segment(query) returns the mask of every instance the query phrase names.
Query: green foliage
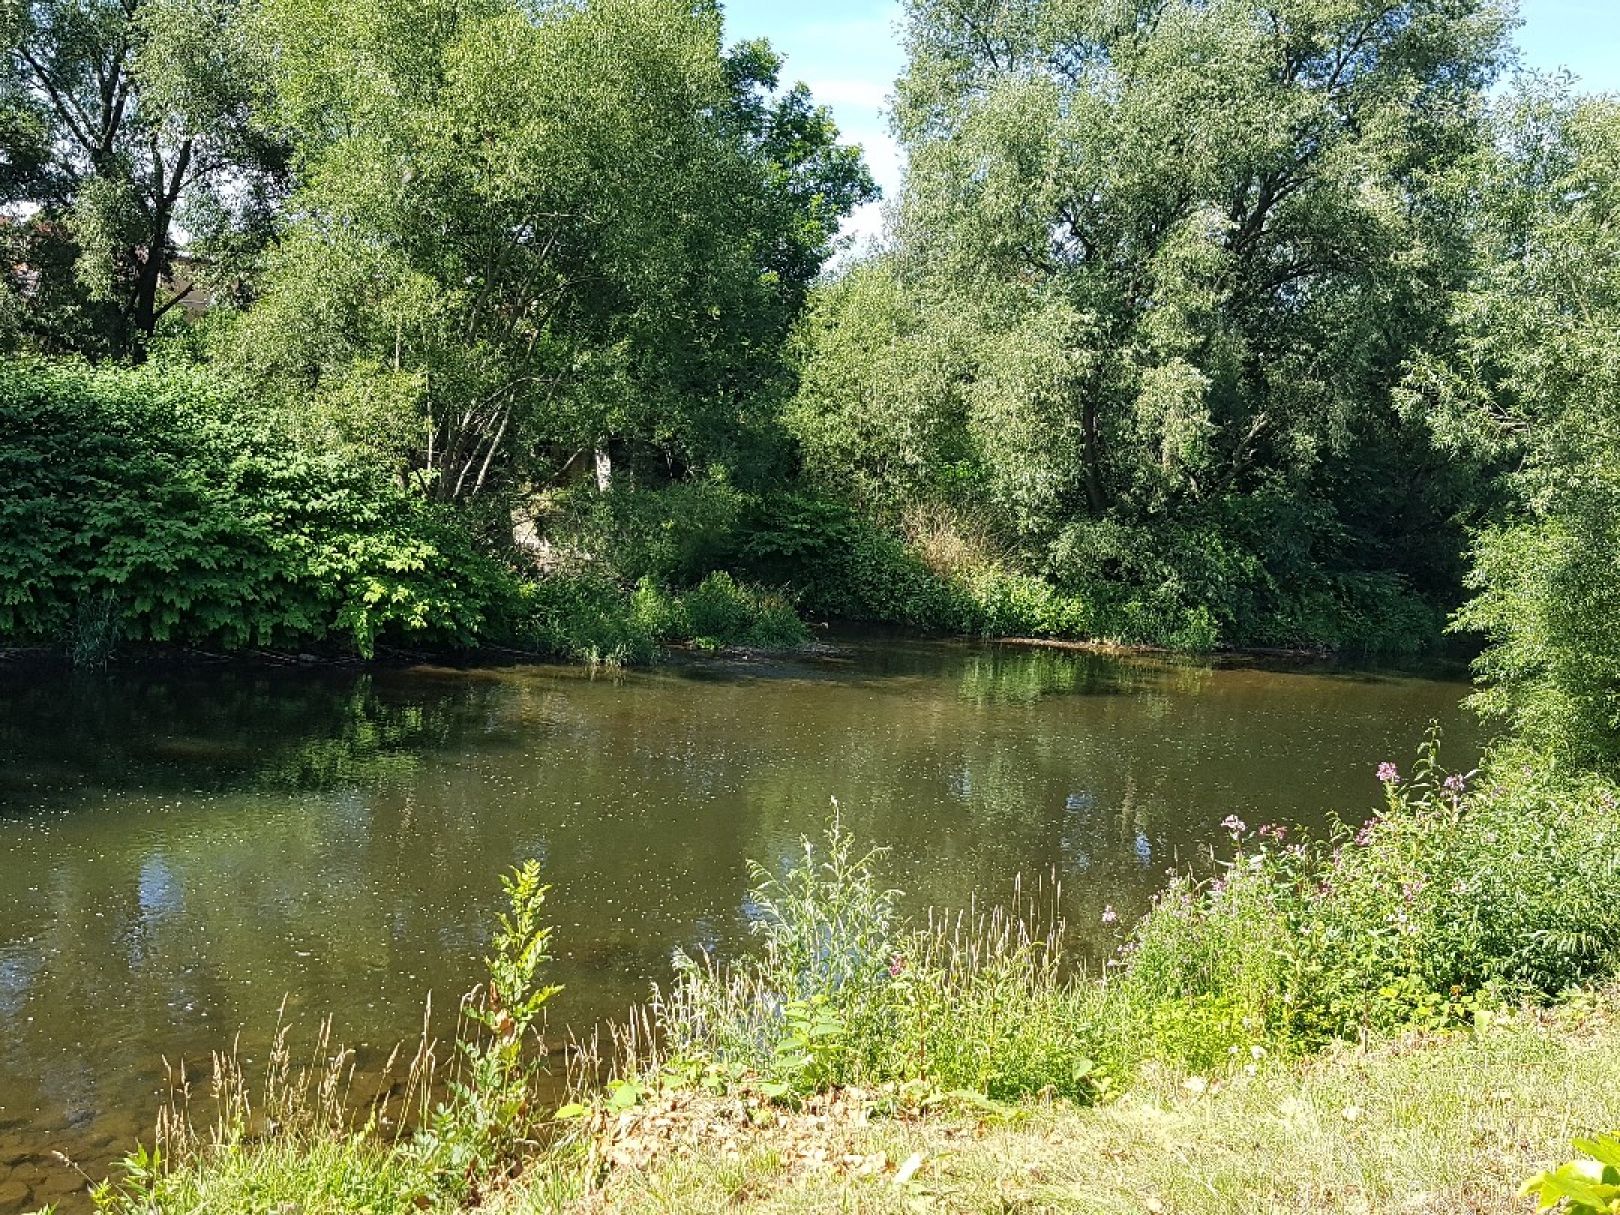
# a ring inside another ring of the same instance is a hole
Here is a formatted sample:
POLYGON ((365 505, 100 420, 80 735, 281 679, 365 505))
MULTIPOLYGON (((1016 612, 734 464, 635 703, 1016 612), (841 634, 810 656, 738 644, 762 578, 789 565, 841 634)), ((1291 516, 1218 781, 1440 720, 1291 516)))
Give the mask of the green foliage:
POLYGON ((256 127, 251 118, 265 103, 267 72, 242 4, 173 0, 34 0, 7 4, 0 12, 0 120, 6 131, 5 205, 24 204, 18 221, 4 224, 4 270, 0 272, 0 347, 141 358, 162 318, 198 291, 228 293, 249 257, 269 238, 287 166, 286 146, 256 127), (187 234, 189 261, 178 262, 180 230, 187 234))
POLYGON ((760 948, 724 968, 678 955, 676 984, 654 1001, 658 1024, 672 1059, 663 1075, 677 1079, 695 1073, 724 1087, 753 1077, 764 1095, 784 1100, 844 1085, 889 1085, 914 1104, 963 1093, 1008 1100, 1044 1091, 1088 1101, 1108 1085, 1096 1066, 1097 1025, 1092 988, 1070 984, 1063 972, 1061 930, 1015 912, 910 930, 897 923, 894 892, 883 889, 874 870, 881 852, 859 853, 835 817, 820 856, 806 840, 803 858, 779 877, 756 867, 750 901, 760 948))
POLYGON ((1439 615, 1460 598, 1457 518, 1477 509, 1484 475, 1451 475, 1423 421, 1396 408, 1404 363, 1449 336, 1448 292, 1465 285, 1470 265, 1454 175, 1483 142, 1482 96, 1504 49, 1508 14, 1492 0, 1406 0, 1393 6, 1313 0, 1279 9, 1250 0, 1162 3, 1140 22, 1095 5, 918 0, 907 7, 908 66, 897 87, 895 123, 909 161, 891 249, 822 288, 799 331, 800 390, 785 418, 802 445, 808 478, 888 528, 912 505, 947 500, 1006 540, 1012 573, 1041 576, 1087 604, 1092 635, 1205 649, 1216 643, 1414 651, 1437 640, 1439 615))
POLYGON ((1559 1209, 1574 1215, 1620 1215, 1620 1135, 1611 1134, 1575 1141, 1574 1146, 1584 1158, 1541 1173, 1527 1180, 1521 1190, 1522 1195, 1536 1197, 1538 1212, 1559 1209))
POLYGON ((1467 1020, 1479 1008, 1518 998, 1551 999, 1576 985, 1612 975, 1620 941, 1620 915, 1606 893, 1620 876, 1620 827, 1613 788, 1601 782, 1557 780, 1507 755, 1499 756, 1479 775, 1444 774, 1431 741, 1408 780, 1385 764, 1386 809, 1322 845, 1284 845, 1276 829, 1230 824, 1239 850, 1210 883, 1175 882, 1126 945, 1123 985, 1133 1006, 1152 1010, 1189 1001, 1220 1008, 1227 1028, 1198 1050, 1246 1048, 1254 1041, 1309 1048, 1326 1039, 1467 1020))
POLYGON ((1508 514, 1480 534, 1471 582, 1478 595, 1459 616, 1458 627, 1484 635, 1488 645, 1477 667, 1485 685, 1475 704, 1531 744, 1576 767, 1620 763, 1620 639, 1613 625, 1620 602, 1620 371, 1612 336, 1620 320, 1620 106, 1611 99, 1576 99, 1544 86, 1505 100, 1499 116, 1500 148, 1481 173, 1480 272, 1472 288, 1456 297, 1456 348, 1423 364, 1412 377, 1413 404, 1427 411, 1438 433, 1461 458, 1492 459, 1515 466, 1506 483, 1513 499, 1508 514))
POLYGON ((780 595, 738 585, 729 573, 719 571, 708 576, 696 587, 678 600, 677 630, 697 644, 711 648, 727 644, 741 644, 780 649, 793 648, 806 642, 808 634, 790 602, 780 595))
POLYGON ((525 582, 520 589, 520 615, 514 639, 529 649, 588 664, 639 665, 653 661, 661 638, 668 633, 668 599, 649 585, 629 596, 618 582, 598 575, 558 573, 525 582))
POLYGON ((809 636, 790 601, 777 592, 741 585, 724 571, 711 574, 684 595, 666 592, 650 578, 642 578, 628 594, 617 581, 592 572, 552 574, 523 584, 518 593, 520 605, 514 639, 529 649, 591 664, 640 665, 653 661, 663 645, 691 643, 707 650, 736 645, 769 649, 792 649, 801 646, 809 636))
POLYGON ((542 1116, 535 1107, 533 1054, 544 1008, 563 988, 540 983, 541 970, 550 962, 551 929, 540 918, 548 888, 541 883, 539 863, 531 860, 501 878, 509 909, 500 916, 492 944, 492 956, 485 959, 488 985, 462 1002, 463 1024, 456 1039, 461 1066, 447 1100, 439 1106, 411 1148, 438 1173, 473 1186, 508 1174, 520 1165, 520 1152, 533 1147, 532 1133, 542 1116))
POLYGON ((762 42, 722 53, 720 10, 673 0, 607 0, 587 5, 532 5, 505 0, 406 8, 392 1, 273 0, 259 7, 259 33, 274 51, 276 102, 267 122, 295 146, 299 181, 288 207, 295 219, 271 257, 262 292, 233 342, 260 383, 301 411, 312 433, 363 449, 440 500, 543 487, 591 451, 676 474, 718 463, 734 468, 770 462, 774 408, 784 383, 783 341, 846 213, 874 192, 856 150, 838 145, 836 128, 802 88, 778 92, 778 60, 762 42))
POLYGON ((547 534, 561 547, 590 555, 594 565, 630 583, 645 576, 664 586, 693 586, 714 569, 725 567, 738 542, 750 501, 724 478, 694 478, 665 485, 618 488, 602 494, 593 486, 568 490, 544 517, 547 534))
POLYGON ((212 373, 181 366, 126 371, 24 362, 0 363, 0 401, 9 441, 0 449, 0 471, 10 490, 0 504, 0 635, 17 640, 69 640, 87 660, 103 653, 114 638, 242 646, 294 646, 331 641, 369 656, 380 642, 469 645, 504 607, 510 580, 446 515, 337 456, 304 452, 212 373))

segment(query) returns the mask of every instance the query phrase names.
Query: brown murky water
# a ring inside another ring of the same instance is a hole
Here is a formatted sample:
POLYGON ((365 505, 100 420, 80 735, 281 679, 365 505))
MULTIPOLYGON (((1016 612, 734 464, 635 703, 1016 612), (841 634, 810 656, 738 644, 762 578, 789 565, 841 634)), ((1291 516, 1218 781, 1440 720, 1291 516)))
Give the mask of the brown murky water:
POLYGON ((503 868, 531 855, 545 864, 558 940, 556 1020, 585 1026, 644 995, 676 947, 729 949, 747 934, 746 860, 780 865, 822 824, 832 797, 862 839, 891 847, 892 877, 916 907, 1005 897, 1016 875, 1058 871, 1068 917, 1090 949, 1105 953, 1117 939, 1099 922, 1105 904, 1127 919, 1142 910, 1167 871, 1220 841, 1224 815, 1321 828, 1334 811, 1360 815, 1376 798, 1375 763, 1409 756, 1432 719, 1446 727, 1454 764, 1475 746, 1455 682, 1357 673, 1206 666, 979 645, 869 639, 844 642, 834 656, 775 663, 697 663, 610 678, 569 669, 322 671, 240 668, 92 676, 0 668, 0 1215, 69 1194, 83 1183, 49 1155, 59 1149, 99 1174, 152 1125, 166 1057, 199 1059, 240 1032, 242 1055, 261 1059, 282 1001, 306 1038, 322 1013, 367 1062, 416 1031, 429 990, 442 1008, 476 980, 503 868))

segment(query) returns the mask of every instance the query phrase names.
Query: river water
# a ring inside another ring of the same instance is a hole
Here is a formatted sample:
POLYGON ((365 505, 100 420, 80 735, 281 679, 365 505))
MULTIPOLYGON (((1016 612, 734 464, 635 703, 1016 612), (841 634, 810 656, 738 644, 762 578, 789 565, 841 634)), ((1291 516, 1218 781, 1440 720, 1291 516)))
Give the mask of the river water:
POLYGON ((201 1060, 240 1034, 240 1054, 261 1060, 284 999, 297 1041, 329 1012, 337 1035, 372 1061, 417 1031, 428 991, 442 1009, 477 980, 503 868, 533 856, 545 865, 558 954, 553 1028, 618 1014, 667 975, 673 948, 730 950, 747 935, 747 860, 780 867, 824 824, 833 797, 861 840, 890 848, 889 873, 914 909, 1006 898, 1017 875, 1060 877, 1064 910, 1085 953, 1105 955, 1119 939, 1101 920, 1109 905, 1128 923, 1165 877, 1221 843, 1225 815, 1321 831, 1335 812, 1359 818, 1376 802, 1375 764, 1409 757, 1432 720, 1445 728, 1453 767, 1474 758, 1459 682, 1332 670, 1196 664, 975 644, 855 638, 803 660, 685 662, 654 671, 606 675, 565 668, 326 670, 234 666, 82 676, 0 665, 0 1203, 57 1199, 81 1183, 49 1153, 61 1150, 98 1175, 153 1124, 166 1058, 201 1060))

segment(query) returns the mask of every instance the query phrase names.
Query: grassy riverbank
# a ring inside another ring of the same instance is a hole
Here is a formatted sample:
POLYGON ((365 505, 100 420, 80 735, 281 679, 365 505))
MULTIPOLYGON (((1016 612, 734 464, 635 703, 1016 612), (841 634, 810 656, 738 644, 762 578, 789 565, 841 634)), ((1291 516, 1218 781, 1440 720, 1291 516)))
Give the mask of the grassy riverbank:
MULTIPOLYGON (((681 1138, 691 1113, 649 1133, 666 1146, 645 1166, 616 1168, 574 1208, 582 1211, 761 1212, 1071 1211, 1104 1213, 1171 1212, 1524 1212, 1531 1205, 1515 1195, 1521 1180, 1567 1154, 1570 1138, 1620 1123, 1620 994, 1612 991, 1551 1013, 1528 1011, 1453 1033, 1407 1035, 1366 1048, 1342 1046, 1294 1065, 1270 1065, 1207 1087, 1174 1069, 1155 1069, 1116 1101, 1093 1110, 1034 1105, 1016 1106, 1007 1122, 957 1115, 908 1120, 794 1118, 729 1143, 681 1138), (899 1171, 920 1156, 920 1167, 903 1183, 899 1171)), ((521 1188, 499 1210, 546 1209, 521 1188)))
POLYGON ((560 1109, 543 1099, 531 1046, 559 990, 546 985, 550 945, 539 866, 529 863, 505 880, 510 905, 491 941, 488 982, 465 1000, 454 1051, 423 1049, 371 1106, 348 1102, 353 1063, 340 1051, 300 1075, 280 1048, 257 1087, 224 1060, 206 1101, 174 1105, 159 1123, 159 1158, 139 1154, 98 1200, 108 1215, 209 1211, 613 1210, 816 1209, 1332 1210, 1512 1210, 1515 1182, 1566 1155, 1565 1142, 1620 1121, 1616 980, 1620 914, 1611 897, 1620 865, 1614 787, 1499 756, 1480 774, 1446 773, 1431 743, 1408 774, 1383 764, 1384 808, 1322 842, 1292 843, 1280 827, 1228 821, 1233 847, 1209 879, 1173 881, 1098 978, 1077 971, 1039 894, 987 915, 903 922, 880 875, 881 853, 862 853, 838 827, 785 873, 755 871, 756 947, 724 963, 677 955, 673 979, 599 1059, 573 1057, 573 1098, 560 1109))
MULTIPOLYGON (((1552 1011, 1522 1010, 1455 1031, 1406 1034, 1365 1047, 1343 1045, 1299 1063, 1268 1063, 1211 1083, 1173 1068, 1154 1068, 1115 1101, 1097 1108, 1026 1102, 989 1115, 961 1109, 907 1117, 873 1116, 858 1098, 813 1103, 805 1112, 748 1110, 735 1099, 687 1096, 631 1113, 589 1144, 537 1159, 517 1182, 482 1196, 479 1209, 500 1215, 551 1211, 692 1214, 726 1210, 769 1212, 1065 1211, 1107 1213, 1364 1212, 1526 1212, 1532 1205, 1516 1193, 1524 1178, 1568 1154, 1571 1139, 1620 1122, 1620 992, 1610 987, 1552 1011)), ((157 1209, 168 1211, 412 1212, 413 1172, 374 1141, 333 1138, 232 1147, 183 1167, 163 1184, 157 1209)), ((431 1209, 461 1210, 459 1201, 439 1201, 431 1209)))

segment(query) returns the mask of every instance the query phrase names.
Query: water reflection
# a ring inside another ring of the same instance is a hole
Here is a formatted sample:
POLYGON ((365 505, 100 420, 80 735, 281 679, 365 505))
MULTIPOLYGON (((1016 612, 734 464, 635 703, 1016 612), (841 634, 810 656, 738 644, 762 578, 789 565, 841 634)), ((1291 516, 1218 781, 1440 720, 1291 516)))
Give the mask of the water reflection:
POLYGON ((1404 756, 1436 717, 1463 749, 1458 685, 1435 681, 1243 670, 963 645, 868 642, 826 659, 768 664, 720 663, 605 679, 570 670, 333 672, 220 669, 161 676, 131 672, 90 680, 0 669, 0 1069, 0 1136, 22 1137, 31 1150, 62 1146, 95 1167, 128 1143, 155 1104, 162 1054, 200 1057, 241 1028, 244 1054, 262 1053, 284 995, 295 1019, 331 1012, 342 1035, 378 1053, 414 1031, 429 988, 444 1007, 476 977, 502 867, 539 856, 554 887, 563 1016, 578 1024, 618 1010, 664 976, 674 947, 733 948, 746 933, 746 859, 785 863, 837 796, 860 838, 892 849, 893 877, 918 907, 1006 896, 1016 875, 1059 874, 1070 919, 1098 950, 1103 906, 1139 912, 1169 867, 1186 864, 1217 840, 1224 815, 1319 828, 1333 809, 1361 810, 1375 794, 1370 772, 1379 759, 1404 756))

